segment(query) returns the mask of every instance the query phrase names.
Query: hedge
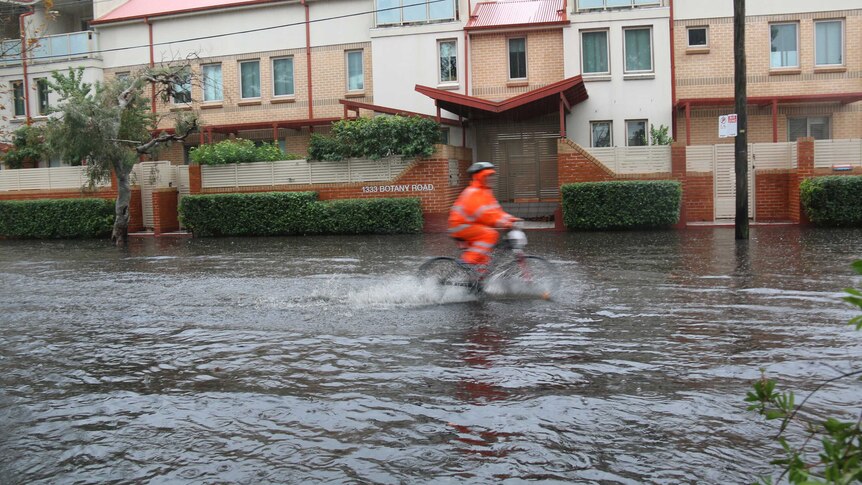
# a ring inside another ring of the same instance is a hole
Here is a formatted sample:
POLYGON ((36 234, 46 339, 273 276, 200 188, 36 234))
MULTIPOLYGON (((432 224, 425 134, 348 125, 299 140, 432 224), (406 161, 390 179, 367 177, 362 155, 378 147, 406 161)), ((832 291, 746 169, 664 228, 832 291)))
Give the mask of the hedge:
POLYGON ((315 192, 270 192, 268 193, 195 195, 183 197, 179 209, 181 222, 196 236, 267 236, 308 234, 413 233, 421 231, 423 223, 419 199, 365 199, 319 202, 315 192))
POLYGON ((818 225, 842 227, 853 226, 857 227, 862 226, 862 176, 827 176, 807 179, 803 181, 800 187, 800 196, 803 207, 810 221, 818 225))
POLYGON ((440 125, 434 120, 415 116, 407 117, 397 116, 378 116, 371 118, 359 118, 352 120, 342 120, 333 123, 331 135, 312 134, 308 151, 310 160, 338 161, 350 158, 366 158, 374 160, 389 156, 397 155, 406 158, 429 156, 434 152, 434 144, 440 141, 440 125))
POLYGON ((681 183, 674 181, 613 181, 566 184, 561 187, 563 216, 566 227, 572 229, 602 230, 607 229, 625 229, 665 227, 679 222, 682 193, 681 183))
POLYGON ((8 238, 29 239, 96 238, 109 236, 112 231, 115 214, 115 201, 111 199, 82 198, 84 199, 49 199, 22 201, 0 201, 0 236, 8 238))
POLYGON ((218 165, 238 163, 269 162, 300 159, 300 156, 283 152, 276 143, 265 143, 259 146, 250 140, 238 138, 230 140, 224 140, 215 144, 207 144, 191 148, 189 154, 191 161, 203 165, 218 165))

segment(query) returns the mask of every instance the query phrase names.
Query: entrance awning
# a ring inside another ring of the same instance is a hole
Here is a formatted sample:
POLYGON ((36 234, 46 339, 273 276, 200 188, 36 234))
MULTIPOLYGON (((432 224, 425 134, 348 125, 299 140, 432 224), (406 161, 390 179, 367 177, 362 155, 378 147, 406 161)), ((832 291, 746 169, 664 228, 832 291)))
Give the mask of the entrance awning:
POLYGON ((560 111, 561 136, 565 137, 564 120, 564 113, 571 111, 572 106, 587 99, 588 95, 581 76, 579 75, 500 101, 493 101, 426 86, 416 85, 415 90, 433 99, 438 110, 442 109, 472 121, 483 119, 491 119, 506 118, 516 121, 533 118, 560 111))
MULTIPOLYGON (((764 96, 752 96, 747 98, 747 105, 766 106, 772 106, 773 142, 778 142, 778 105, 783 104, 826 103, 834 103, 847 104, 862 101, 862 92, 855 92, 851 93, 839 93, 796 95, 764 96)), ((692 98, 680 99, 675 105, 676 109, 685 111, 686 119, 686 130, 687 144, 690 145, 690 112, 692 107, 719 106, 735 106, 735 100, 732 96, 722 98, 692 98)))

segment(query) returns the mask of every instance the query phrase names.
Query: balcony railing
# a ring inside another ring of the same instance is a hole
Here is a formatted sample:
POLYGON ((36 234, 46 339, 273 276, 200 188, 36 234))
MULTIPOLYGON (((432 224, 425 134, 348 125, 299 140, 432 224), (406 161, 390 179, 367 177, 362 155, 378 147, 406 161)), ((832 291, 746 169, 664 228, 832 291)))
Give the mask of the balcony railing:
POLYGON ((644 6, 662 6, 662 0, 577 0, 576 4, 578 11, 598 10, 603 10, 629 8, 644 6))
MULTIPOLYGON (((28 64, 42 64, 74 59, 95 57, 98 50, 97 34, 92 30, 72 33, 54 35, 38 38, 27 53, 28 64)), ((0 67, 16 66, 21 64, 21 44, 20 39, 3 41, 0 45, 0 67)))

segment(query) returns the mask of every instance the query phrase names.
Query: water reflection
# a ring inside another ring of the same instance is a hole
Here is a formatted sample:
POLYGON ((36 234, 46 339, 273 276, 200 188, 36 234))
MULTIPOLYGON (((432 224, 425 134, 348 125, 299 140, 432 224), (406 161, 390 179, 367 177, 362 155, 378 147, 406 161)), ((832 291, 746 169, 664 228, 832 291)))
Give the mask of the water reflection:
MULTIPOLYGON (((0 425, 0 483, 192 482, 197 483, 333 483, 476 482, 539 480, 581 483, 741 483, 770 468, 768 438, 774 431, 745 413, 742 398, 762 367, 801 393, 852 364, 862 353, 862 337, 844 324, 855 313, 838 299, 841 288, 861 284, 848 265, 860 253, 860 230, 825 231, 791 227, 753 227, 748 245, 735 242, 732 228, 632 233, 532 233, 531 250, 556 262, 564 273, 561 294, 555 301, 459 298, 433 305, 410 274, 426 257, 454 252, 446 236, 266 238, 252 239, 136 240, 123 252, 102 241, 0 242, 0 425)), ((858 383, 842 383, 827 408, 839 412, 862 398, 858 383)))

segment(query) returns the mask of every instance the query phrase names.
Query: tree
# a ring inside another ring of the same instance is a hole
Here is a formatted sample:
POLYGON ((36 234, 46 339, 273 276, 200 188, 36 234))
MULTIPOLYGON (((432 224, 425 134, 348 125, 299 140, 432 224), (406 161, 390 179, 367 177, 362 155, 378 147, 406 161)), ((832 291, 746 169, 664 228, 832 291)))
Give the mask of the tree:
POLYGON ((59 116, 49 121, 46 132, 46 141, 53 152, 61 154, 65 159, 86 160, 89 185, 108 180, 112 173, 117 177, 118 193, 115 209, 115 220, 111 239, 117 246, 126 244, 128 236, 130 189, 130 172, 143 155, 153 155, 161 148, 173 142, 183 140, 198 127, 197 114, 191 111, 180 111, 173 113, 175 129, 160 131, 156 129, 160 120, 150 109, 150 99, 143 94, 151 84, 155 87, 155 95, 167 100, 184 95, 191 71, 188 64, 157 66, 139 72, 126 78, 91 84, 83 81, 83 69, 69 70, 68 74, 53 73, 50 86, 60 97, 60 105, 54 110, 59 116))
MULTIPOLYGON (((810 412, 803 416, 802 409, 811 397, 836 381, 852 378, 858 379, 862 371, 856 368, 823 382, 797 405, 793 391, 779 392, 776 388, 776 382, 764 376, 753 385, 753 391, 749 391, 745 400, 750 403, 747 410, 756 411, 768 420, 781 419, 781 425, 775 438, 785 455, 770 462, 782 466, 782 472, 775 483, 781 482, 786 475, 789 482, 795 485, 820 484, 841 484, 862 483, 862 415, 851 421, 843 421, 834 417, 819 417, 824 413, 810 412), (804 428, 806 436, 801 444, 793 446, 785 435, 792 423, 800 424, 804 428), (816 457, 811 457, 809 445, 814 438, 819 438, 822 448, 816 457)), ((844 300, 862 309, 862 291, 848 287, 844 300)), ((858 330, 862 329, 862 314, 849 321, 858 330)), ((852 264, 856 272, 862 275, 862 259, 852 264)), ((771 477, 765 477, 760 483, 773 484, 771 477)))

